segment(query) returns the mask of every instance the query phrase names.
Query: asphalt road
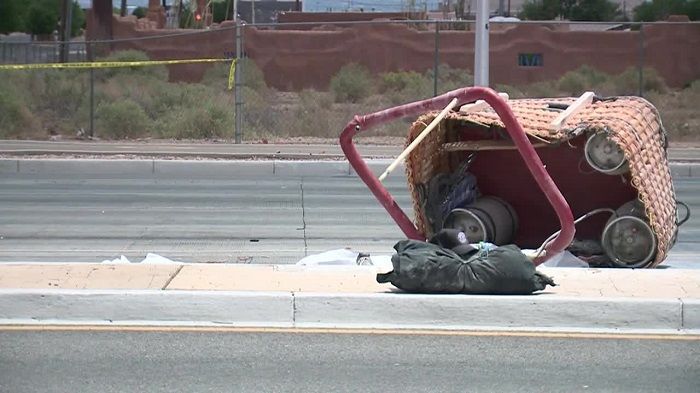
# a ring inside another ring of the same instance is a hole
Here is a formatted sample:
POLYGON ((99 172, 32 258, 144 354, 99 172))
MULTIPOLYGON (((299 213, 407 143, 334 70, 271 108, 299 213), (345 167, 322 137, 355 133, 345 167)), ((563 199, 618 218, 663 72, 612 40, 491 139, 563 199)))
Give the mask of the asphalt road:
POLYGON ((131 332, 0 332, 0 391, 7 392, 238 392, 615 392, 696 392, 700 382, 700 342, 640 339, 503 337, 349 334, 191 332, 187 333, 131 332))
MULTIPOLYGON (((0 262, 17 261, 98 262, 124 255, 133 261, 141 261, 149 251, 176 260, 188 262, 277 263, 294 263, 305 255, 346 247, 373 253, 391 253, 393 244, 404 235, 359 179, 353 176, 310 178, 241 178, 209 180, 154 178, 129 179, 116 177, 95 178, 21 174, 0 176, 0 262)), ((681 228, 680 237, 668 260, 673 265, 695 266, 700 246, 700 219, 696 215, 681 228)), ((700 179, 685 178, 676 183, 678 198, 689 203, 693 210, 700 211, 700 179)), ((404 177, 399 174, 390 176, 386 184, 404 210, 411 214, 412 206, 404 177)))
MULTIPOLYGON (((0 261, 70 261, 97 262, 122 255, 138 262, 149 252, 184 261, 201 262, 294 263, 305 255, 348 246, 359 250, 389 252, 402 233, 356 177, 294 178, 211 180, 141 179, 83 179, 49 176, 43 178, 24 176, 0 179, 0 261)), ((410 196, 405 192, 406 182, 400 175, 388 181, 403 207, 410 208, 410 196)))

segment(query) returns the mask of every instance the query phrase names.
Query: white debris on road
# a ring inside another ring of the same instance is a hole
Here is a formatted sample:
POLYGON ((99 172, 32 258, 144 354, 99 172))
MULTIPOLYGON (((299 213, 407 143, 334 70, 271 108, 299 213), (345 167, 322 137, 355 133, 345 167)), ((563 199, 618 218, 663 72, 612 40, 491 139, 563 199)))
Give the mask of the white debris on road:
POLYGON ((148 253, 144 259, 140 262, 131 262, 126 256, 122 255, 118 258, 111 260, 105 260, 101 262, 104 264, 128 264, 132 263, 153 264, 162 264, 183 263, 178 261, 174 261, 160 255, 152 253, 148 253))
POLYGON ((343 248, 324 252, 307 256, 301 259, 296 265, 305 266, 366 266, 368 265, 375 266, 379 273, 384 273, 393 270, 393 266, 391 262, 391 255, 382 255, 360 256, 360 253, 347 248, 343 248))

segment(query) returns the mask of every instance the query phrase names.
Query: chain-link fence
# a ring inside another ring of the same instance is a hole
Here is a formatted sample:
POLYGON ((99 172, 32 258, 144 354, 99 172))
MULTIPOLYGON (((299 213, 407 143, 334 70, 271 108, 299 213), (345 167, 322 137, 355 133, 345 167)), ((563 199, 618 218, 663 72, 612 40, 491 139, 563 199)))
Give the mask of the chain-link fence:
MULTIPOLYGON (((350 22, 243 25, 240 29, 229 27, 175 33, 171 30, 134 32, 135 38, 108 41, 72 42, 64 46, 71 62, 98 62, 100 68, 0 70, 0 138, 94 137, 104 139, 140 138, 241 140, 246 142, 335 139, 355 114, 365 114, 472 84, 474 29, 473 21, 376 21, 350 22), (208 64, 179 64, 114 68, 104 62, 197 59, 232 59, 239 55, 236 89, 228 90, 231 62, 208 64)), ((700 100, 700 52, 700 23, 616 23, 511 22, 490 24, 490 86, 515 98, 575 96, 590 89, 600 95, 642 95, 658 107, 673 141, 694 138, 700 129, 697 104, 700 100)), ((61 42, 0 42, 0 61, 4 64, 54 63, 60 58, 61 42)), ((369 134, 375 138, 405 135, 410 119, 378 128, 369 134)))

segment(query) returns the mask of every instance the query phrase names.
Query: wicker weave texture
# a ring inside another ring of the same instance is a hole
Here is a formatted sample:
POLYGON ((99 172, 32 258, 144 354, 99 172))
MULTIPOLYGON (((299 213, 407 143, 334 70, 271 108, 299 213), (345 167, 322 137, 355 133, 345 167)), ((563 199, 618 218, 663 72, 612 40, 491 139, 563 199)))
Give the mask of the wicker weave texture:
MULTIPOLYGON (((553 132, 549 124, 562 112, 548 108, 550 103, 571 104, 576 98, 530 99, 510 100, 509 105, 527 134, 540 141, 555 144, 562 143, 584 132, 604 132, 621 147, 629 163, 631 182, 644 206, 651 227, 658 239, 656 258, 648 267, 654 267, 663 261, 674 242, 677 230, 677 219, 675 193, 666 154, 666 138, 658 112, 648 101, 637 97, 618 97, 611 100, 596 101, 568 119, 562 128, 553 132)), ((503 124, 497 114, 490 108, 482 111, 465 114, 453 112, 406 158, 406 169, 409 188, 413 198, 417 229, 429 236, 431 231, 420 203, 419 191, 415 186, 425 183, 438 173, 449 171, 449 150, 443 146, 446 141, 446 120, 457 120, 503 128, 503 124)), ((420 116, 412 125, 408 134, 407 145, 436 117, 437 112, 431 112, 420 116)))

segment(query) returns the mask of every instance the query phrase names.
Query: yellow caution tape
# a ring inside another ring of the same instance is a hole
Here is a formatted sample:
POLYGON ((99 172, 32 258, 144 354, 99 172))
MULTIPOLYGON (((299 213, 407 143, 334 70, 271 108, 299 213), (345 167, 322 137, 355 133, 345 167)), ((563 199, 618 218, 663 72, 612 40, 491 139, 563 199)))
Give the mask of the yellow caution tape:
POLYGON ((233 90, 235 71, 236 61, 235 59, 231 62, 231 66, 229 71, 228 84, 228 90, 233 90))
POLYGON ((227 62, 233 60, 229 59, 184 59, 180 60, 163 60, 141 61, 98 62, 85 62, 63 63, 48 63, 26 64, 20 64, 0 65, 0 69, 18 70, 31 69, 53 69, 96 68, 134 67, 139 66, 164 65, 202 63, 227 62))
POLYGON ((228 88, 230 91, 233 87, 236 59, 183 59, 181 60, 163 60, 141 61, 98 62, 51 63, 21 64, 0 65, 0 70, 21 70, 44 69, 80 69, 103 68, 117 68, 147 66, 204 63, 227 62, 231 61, 231 66, 229 71, 228 88))

